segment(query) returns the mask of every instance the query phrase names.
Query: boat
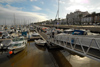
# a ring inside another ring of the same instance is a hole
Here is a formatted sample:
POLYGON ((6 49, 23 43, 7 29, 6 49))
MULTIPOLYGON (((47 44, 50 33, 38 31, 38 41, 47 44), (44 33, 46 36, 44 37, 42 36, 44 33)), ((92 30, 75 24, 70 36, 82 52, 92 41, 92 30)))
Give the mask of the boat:
POLYGON ((13 42, 13 44, 12 42, 8 48, 9 52, 9 54, 13 54, 17 53, 21 51, 25 48, 26 45, 24 43, 18 42, 13 42))
POLYGON ((45 46, 46 42, 47 41, 43 40, 39 39, 40 40, 35 40, 35 44, 42 46, 45 46))
POLYGON ((73 34, 71 33, 75 30, 73 29, 67 29, 63 31, 63 33, 68 34, 73 34))
POLYGON ((21 42, 22 44, 22 42, 26 44, 27 44, 27 41, 24 36, 20 36, 22 37, 14 37, 12 40, 12 42, 21 42))
POLYGON ((12 41, 10 40, 3 40, 2 42, 1 40, 0 46, 0 50, 7 50, 8 47, 12 41))
POLYGON ((39 37, 40 36, 39 33, 35 32, 33 32, 32 35, 32 37, 39 37))
POLYGON ((12 55, 10 54, 15 54, 21 51, 25 48, 27 44, 27 39, 26 41, 24 37, 14 37, 16 38, 12 39, 12 41, 8 48, 9 54, 12 55))
POLYGON ((81 29, 74 29, 76 30, 72 29, 66 29, 68 30, 64 30, 64 32, 57 35, 100 35, 100 34, 90 32, 89 30, 81 29))
POLYGON ((72 34, 73 35, 100 35, 100 34, 90 32, 89 30, 81 29, 77 29, 73 31, 72 34))
POLYGON ((8 32, 6 31, 1 30, 0 33, 0 39, 11 38, 8 32))

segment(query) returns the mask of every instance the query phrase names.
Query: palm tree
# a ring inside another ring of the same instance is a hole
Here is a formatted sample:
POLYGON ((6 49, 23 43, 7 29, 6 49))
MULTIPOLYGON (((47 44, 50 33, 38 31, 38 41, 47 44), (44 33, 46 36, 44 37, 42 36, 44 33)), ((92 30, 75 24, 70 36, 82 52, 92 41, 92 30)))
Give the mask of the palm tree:
POLYGON ((81 26, 82 22, 81 24, 81 19, 83 15, 84 14, 79 14, 79 19, 80 19, 79 23, 81 26))
POLYGON ((93 21, 92 19, 92 25, 94 23, 94 19, 96 14, 96 12, 94 12, 92 13, 92 17, 93 21))

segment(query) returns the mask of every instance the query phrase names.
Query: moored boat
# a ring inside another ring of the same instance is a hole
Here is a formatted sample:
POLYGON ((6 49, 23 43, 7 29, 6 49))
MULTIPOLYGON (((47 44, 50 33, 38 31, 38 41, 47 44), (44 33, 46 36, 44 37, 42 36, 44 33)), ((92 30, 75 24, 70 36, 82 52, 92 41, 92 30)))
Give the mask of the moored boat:
POLYGON ((46 42, 47 41, 43 40, 39 39, 40 40, 35 40, 35 44, 42 46, 45 46, 46 42))
POLYGON ((26 47, 27 41, 27 39, 26 41, 24 37, 17 37, 15 38, 14 38, 8 48, 9 52, 9 54, 13 54, 17 53, 21 51, 26 47))
POLYGON ((39 33, 35 32, 33 34, 32 32, 32 37, 39 37, 40 36, 39 33))

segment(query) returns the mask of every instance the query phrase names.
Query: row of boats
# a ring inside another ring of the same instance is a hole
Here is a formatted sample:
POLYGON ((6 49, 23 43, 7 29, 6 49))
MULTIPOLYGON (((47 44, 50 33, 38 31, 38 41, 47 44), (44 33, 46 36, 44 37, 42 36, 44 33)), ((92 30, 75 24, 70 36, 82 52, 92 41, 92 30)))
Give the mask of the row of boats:
MULTIPOLYGON (((7 50, 8 51, 10 55, 15 54, 23 50, 27 45, 27 41, 26 37, 22 36, 17 37, 19 36, 15 37, 14 37, 10 40, 4 40, 4 41, 0 43, 0 49, 3 50, 7 50)), ((41 39, 38 40, 35 40, 35 44, 42 46, 45 46, 46 43, 47 42, 41 39)), ((32 37, 36 37, 40 36, 40 34, 36 32, 33 32, 31 36, 32 37)))
MULTIPOLYGON (((1 50, 2 48, 5 49, 3 48, 7 49, 9 52, 9 54, 14 54, 19 52, 23 50, 27 45, 27 38, 26 40, 24 36, 19 36, 21 37, 16 37, 12 38, 11 42, 7 45, 6 45, 1 42, 0 47, 1 50), (7 48, 5 48, 5 47, 6 47, 7 48)), ((71 29, 64 30, 58 29, 54 29, 46 28, 42 28, 42 31, 46 31, 45 32, 48 36, 48 34, 52 34, 53 30, 57 35, 56 34, 56 38, 60 37, 58 38, 62 38, 63 35, 64 38, 62 40, 66 37, 64 36, 68 36, 71 35, 69 36, 74 35, 98 35, 100 34, 92 33, 88 30, 84 30, 80 29, 81 30, 75 29, 77 30, 71 29), (68 35, 65 35, 66 34, 68 35)), ((46 40, 39 39, 37 40, 33 40, 36 42, 34 43, 40 46, 45 46, 46 42, 47 44, 46 40)), ((40 34, 36 32, 33 32, 31 35, 31 37, 36 37, 40 36, 40 34)))
POLYGON ((59 29, 47 27, 40 26, 36 26, 37 28, 42 29, 42 31, 46 33, 48 35, 52 34, 53 31, 55 34, 64 34, 77 35, 94 35, 92 36, 96 35, 100 35, 99 33, 93 33, 89 30, 85 29, 72 29, 74 28, 66 29, 59 29))
POLYGON ((20 37, 14 37, 11 41, 11 43, 10 41, 8 45, 7 45, 3 43, 0 44, 0 48, 4 50, 8 50, 9 52, 9 54, 14 54, 22 50, 26 47, 27 43, 27 39, 24 39, 26 38, 22 36, 20 37))

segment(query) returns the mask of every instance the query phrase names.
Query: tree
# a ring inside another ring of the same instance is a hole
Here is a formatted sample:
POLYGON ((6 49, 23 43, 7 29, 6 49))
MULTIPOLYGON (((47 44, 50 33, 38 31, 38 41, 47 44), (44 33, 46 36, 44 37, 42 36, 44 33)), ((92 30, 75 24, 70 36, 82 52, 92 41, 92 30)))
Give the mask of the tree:
POLYGON ((96 12, 94 12, 90 15, 92 15, 92 25, 94 23, 94 19, 96 14, 96 12))
POLYGON ((84 14, 79 14, 79 19, 80 19, 79 23, 81 26, 82 22, 81 24, 81 19, 83 15, 84 14))

